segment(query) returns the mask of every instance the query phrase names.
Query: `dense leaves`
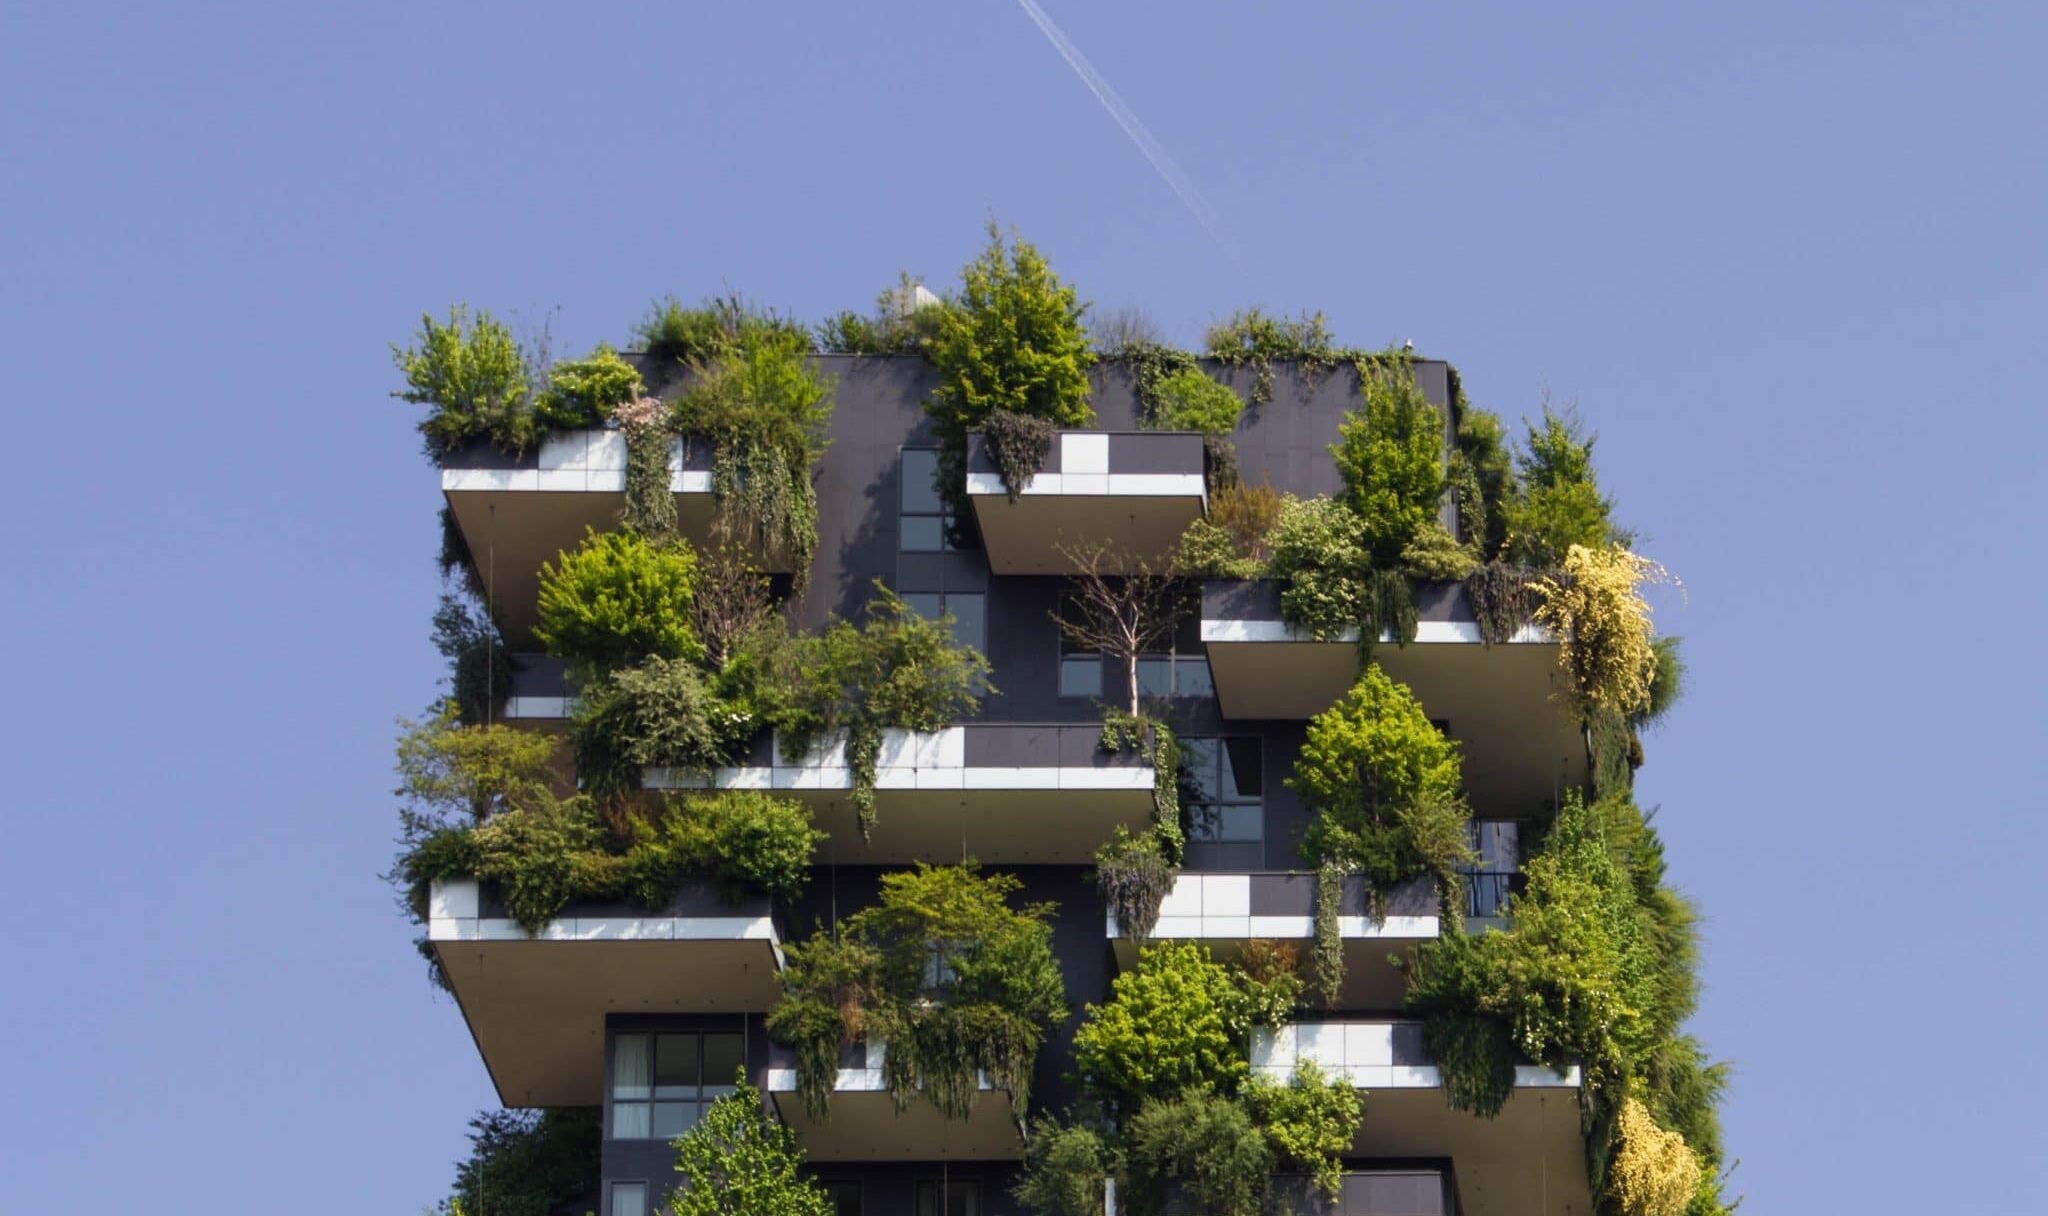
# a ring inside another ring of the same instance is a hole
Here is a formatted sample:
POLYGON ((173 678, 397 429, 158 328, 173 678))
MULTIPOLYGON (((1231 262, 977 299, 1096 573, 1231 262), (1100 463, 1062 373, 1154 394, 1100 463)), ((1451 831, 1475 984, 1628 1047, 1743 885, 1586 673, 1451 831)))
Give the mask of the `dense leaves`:
POLYGON ((453 1193, 442 1210, 477 1216, 552 1216, 566 1204, 594 1201, 599 1189, 600 1119, 596 1107, 540 1110, 497 1110, 481 1113, 470 1121, 471 1156, 458 1165, 453 1193))
POLYGON ((454 306, 443 324, 424 314, 415 346, 393 349, 393 359, 407 384, 393 395, 405 401, 432 406, 432 412, 418 424, 429 457, 438 460, 477 438, 487 438, 501 449, 519 453, 539 439, 539 429, 533 416, 531 379, 526 356, 509 328, 483 309, 472 315, 465 306, 454 306))
POLYGON ((661 547, 631 531, 589 532, 580 547, 541 567, 536 636, 552 655, 564 659, 581 680, 591 681, 608 672, 655 657, 697 659, 702 651, 692 629, 691 601, 695 559, 689 548, 679 543, 661 547))
POLYGON ((1347 413, 1339 427, 1340 439, 1331 449, 1345 485, 1344 502, 1356 516, 1367 561, 1382 568, 1398 565, 1403 552, 1422 527, 1436 519, 1445 481, 1442 413, 1428 401, 1410 372, 1403 370, 1368 373, 1361 380, 1362 405, 1347 413))
POLYGON ((828 1193, 807 1173, 796 1132, 770 1116, 760 1093, 741 1078, 733 1091, 712 1103, 700 1120, 675 1142, 675 1168, 681 1179, 664 1207, 669 1216, 831 1216, 835 1209, 828 1193))

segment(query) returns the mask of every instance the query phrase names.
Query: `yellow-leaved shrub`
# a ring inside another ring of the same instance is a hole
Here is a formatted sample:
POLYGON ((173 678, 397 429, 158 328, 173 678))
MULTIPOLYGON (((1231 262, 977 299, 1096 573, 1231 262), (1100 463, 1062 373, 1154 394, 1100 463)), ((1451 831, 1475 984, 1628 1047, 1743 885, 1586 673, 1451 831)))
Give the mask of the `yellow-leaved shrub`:
POLYGON ((1561 640, 1559 662, 1579 708, 1588 713, 1607 711, 1626 715, 1646 709, 1657 665, 1650 609, 1640 590, 1647 583, 1674 581, 1661 565, 1618 545, 1595 549, 1572 544, 1563 563, 1562 576, 1537 579, 1530 585, 1540 601, 1533 617, 1561 640))
POLYGON ((1696 1156, 1679 1133, 1660 1128, 1640 1101, 1629 1097, 1620 1112, 1616 1148, 1608 1169, 1607 1188, 1624 1216, 1680 1216, 1700 1187, 1701 1169, 1696 1156))

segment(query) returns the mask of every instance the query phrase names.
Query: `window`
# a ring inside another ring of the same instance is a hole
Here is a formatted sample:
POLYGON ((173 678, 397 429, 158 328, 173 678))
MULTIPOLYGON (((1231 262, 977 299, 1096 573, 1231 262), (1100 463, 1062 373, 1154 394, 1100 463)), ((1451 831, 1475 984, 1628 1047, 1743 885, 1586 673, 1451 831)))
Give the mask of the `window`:
POLYGON ((1181 740, 1183 773, 1192 829, 1191 839, 1218 842, 1262 842, 1264 829, 1261 740, 1255 737, 1193 738, 1181 740))
POLYGON ((921 1179, 916 1183, 915 1200, 915 1216, 982 1216, 980 1180, 921 1179))
POLYGON ((609 1107, 609 1136, 616 1140, 645 1139, 671 1140, 693 1127, 709 1102, 734 1091, 733 1080, 743 1061, 742 1036, 732 1033, 640 1033, 615 1035, 613 1042, 612 1072, 609 1107))
POLYGON ((1156 698, 1214 697, 1214 690, 1206 657, 1206 649, 1200 639, 1200 611, 1192 606, 1180 616, 1167 652, 1139 656, 1137 672, 1141 696, 1156 698))
POLYGON ((985 597, 982 593, 930 592, 904 592, 901 597, 907 605, 926 619, 937 620, 949 612, 954 618, 952 630, 956 640, 986 654, 985 597))
POLYGON ((647 1184, 643 1182, 617 1182, 610 1185, 609 1216, 648 1216, 647 1184))
POLYGON ((832 1206, 833 1216, 861 1216, 861 1183, 857 1180, 822 1180, 821 1185, 826 1192, 832 1206))
MULTIPOLYGON (((1066 630, 1055 623, 1059 649, 1058 696, 1063 697, 1088 698, 1101 697, 1103 689, 1103 656, 1071 638, 1066 630)), ((1076 621, 1081 619, 1073 603, 1074 595, 1062 592, 1058 600, 1059 620, 1076 621)))
POLYGON ((942 552, 956 548, 951 539, 953 520, 937 487, 938 449, 904 448, 900 458, 899 550, 907 552, 942 552))
POLYGON ((1467 888, 1467 916, 1486 918, 1502 916, 1505 905, 1519 881, 1519 825, 1516 821, 1493 820, 1473 820, 1469 825, 1469 843, 1476 858, 1476 862, 1461 868, 1467 888))

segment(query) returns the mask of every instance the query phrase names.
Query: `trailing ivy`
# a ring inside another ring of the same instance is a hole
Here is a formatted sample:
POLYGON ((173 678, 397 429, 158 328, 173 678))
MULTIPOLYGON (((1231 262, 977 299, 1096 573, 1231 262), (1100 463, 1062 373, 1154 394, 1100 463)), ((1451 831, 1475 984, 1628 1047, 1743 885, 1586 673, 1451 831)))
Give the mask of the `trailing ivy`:
POLYGON ((1095 877, 1108 911, 1116 918, 1120 933, 1135 945, 1143 945, 1155 927, 1163 901, 1170 894, 1178 873, 1177 868, 1164 857, 1155 832, 1134 834, 1119 824, 1113 835, 1095 854, 1095 877))
POLYGON ((1177 870, 1184 852, 1186 833, 1181 794, 1182 779, 1180 746, 1171 728, 1164 721, 1111 708, 1106 710, 1100 746, 1106 752, 1136 751, 1145 756, 1154 770, 1153 835, 1161 856, 1177 870))
POLYGON ((623 433, 627 451, 621 524, 659 547, 677 541, 678 517, 670 465, 670 437, 666 422, 667 407, 652 397, 638 397, 618 407, 613 414, 623 433))
POLYGON ((1342 860, 1333 857, 1324 859, 1317 864, 1313 928, 1313 965, 1318 1003, 1325 1008, 1338 1007, 1346 971, 1343 950, 1341 922, 1344 884, 1348 870, 1342 860))
POLYGON ((1523 628, 1533 622, 1540 601, 1532 584, 1543 575, 1496 559, 1477 567, 1462 582, 1474 612, 1483 642, 1488 645, 1498 645, 1509 641, 1523 628))
POLYGON ((990 412, 983 424, 983 433, 988 452, 1000 472, 1011 500, 1015 501, 1045 464, 1058 433, 1055 425, 1049 420, 998 409, 990 412))
POLYGON ((1567 552, 1559 576, 1538 579, 1530 585, 1539 602, 1534 617, 1560 640, 1559 667, 1566 679, 1571 701, 1584 716, 1603 711, 1627 716, 1644 712, 1651 704, 1651 687, 1660 666, 1651 620, 1651 609, 1640 593, 1644 584, 1671 580, 1661 566, 1618 545, 1595 550, 1573 544, 1567 552))
POLYGON ((1010 898, 1022 886, 1013 875, 981 873, 972 862, 947 868, 924 865, 883 875, 879 902, 849 917, 838 929, 789 946, 784 998, 768 1016, 770 1034, 796 1049, 798 1089, 813 1118, 827 1118, 840 1045, 866 1037, 885 1041, 884 1080, 900 1110, 922 1093, 948 1118, 965 1118, 978 1099, 978 1073, 1009 1094, 1020 1121, 1028 1111, 1032 1067, 1046 1031, 1066 1017, 1064 986, 1050 947, 1052 904, 1011 907, 1010 898))

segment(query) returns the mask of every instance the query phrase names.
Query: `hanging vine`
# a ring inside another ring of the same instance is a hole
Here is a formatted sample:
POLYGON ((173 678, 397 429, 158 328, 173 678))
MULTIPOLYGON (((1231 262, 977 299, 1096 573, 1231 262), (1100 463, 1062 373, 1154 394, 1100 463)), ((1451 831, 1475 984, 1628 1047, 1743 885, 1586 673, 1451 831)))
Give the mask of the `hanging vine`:
POLYGON ((1343 884, 1348 871, 1341 861, 1327 858, 1317 868, 1314 913, 1313 963, 1316 981, 1316 994, 1322 1007, 1333 1008, 1338 1005, 1345 974, 1341 928, 1343 884))

